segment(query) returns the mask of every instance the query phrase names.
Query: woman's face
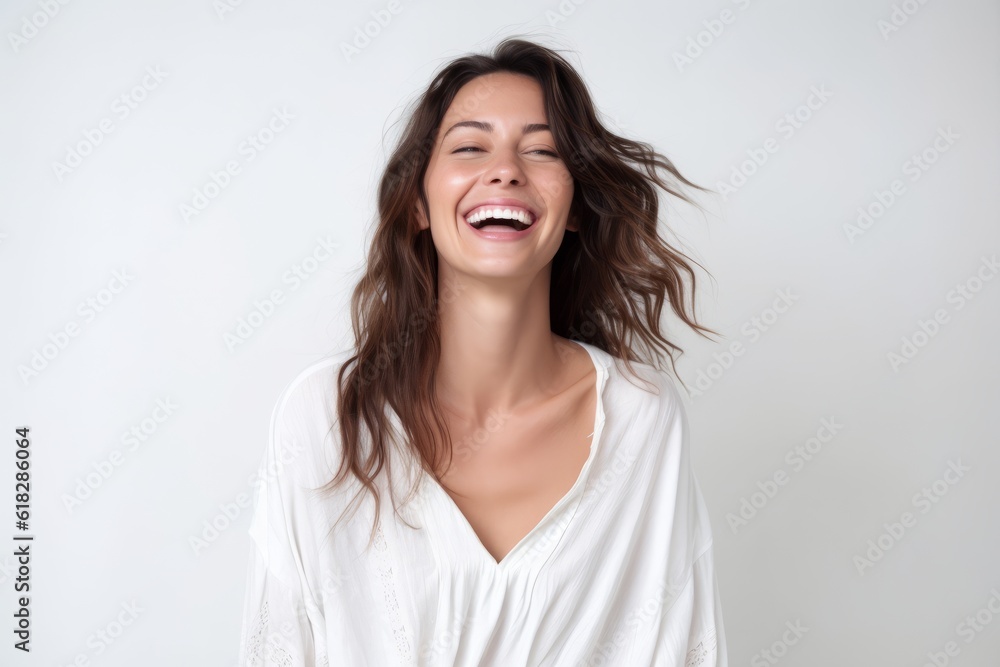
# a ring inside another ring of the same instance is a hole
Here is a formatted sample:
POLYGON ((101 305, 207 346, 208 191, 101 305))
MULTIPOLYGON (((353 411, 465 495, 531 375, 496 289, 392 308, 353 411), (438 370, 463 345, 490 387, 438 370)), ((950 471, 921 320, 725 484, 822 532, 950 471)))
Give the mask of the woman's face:
POLYGON ((495 73, 478 77, 461 88, 443 118, 423 181, 431 219, 427 221, 422 210, 417 213, 421 229, 429 228, 442 266, 447 270, 484 278, 534 277, 551 262, 561 243, 566 229, 577 231, 576 222, 567 223, 573 192, 573 180, 547 126, 541 86, 531 77, 509 73, 495 73), (524 220, 477 220, 484 210, 493 211, 510 209, 513 215, 524 214, 524 220), (531 222, 522 232, 512 229, 531 222))

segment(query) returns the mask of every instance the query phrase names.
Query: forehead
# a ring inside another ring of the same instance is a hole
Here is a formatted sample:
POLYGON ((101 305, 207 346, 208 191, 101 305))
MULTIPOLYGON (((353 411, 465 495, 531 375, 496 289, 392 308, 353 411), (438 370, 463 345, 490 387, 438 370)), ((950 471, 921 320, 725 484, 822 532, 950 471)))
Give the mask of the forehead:
POLYGON ((544 110, 544 100, 540 84, 534 79, 528 76, 506 72, 497 72, 478 77, 468 82, 459 90, 445 114, 443 123, 446 127, 459 120, 501 120, 500 116, 510 116, 521 122, 526 120, 530 122, 546 122, 544 110))

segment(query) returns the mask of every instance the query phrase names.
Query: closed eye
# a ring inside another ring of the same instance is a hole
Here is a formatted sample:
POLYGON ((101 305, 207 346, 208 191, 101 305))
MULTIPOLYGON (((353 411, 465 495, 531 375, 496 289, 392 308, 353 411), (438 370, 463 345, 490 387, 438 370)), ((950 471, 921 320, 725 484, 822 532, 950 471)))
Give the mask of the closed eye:
MULTIPOLYGON (((480 151, 479 147, 470 146, 464 147, 454 150, 453 153, 457 153, 469 151, 480 151)), ((553 157, 559 157, 556 153, 543 149, 536 149, 531 153, 539 153, 553 157)))

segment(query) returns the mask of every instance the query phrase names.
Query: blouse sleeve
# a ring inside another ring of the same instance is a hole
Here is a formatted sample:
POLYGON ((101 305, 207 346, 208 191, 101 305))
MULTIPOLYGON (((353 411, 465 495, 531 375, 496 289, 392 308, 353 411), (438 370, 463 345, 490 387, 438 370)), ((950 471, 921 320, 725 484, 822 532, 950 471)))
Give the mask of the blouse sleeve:
POLYGON ((289 454, 301 453, 301 442, 297 442, 294 432, 285 426, 284 415, 290 388, 286 388, 273 411, 268 446, 260 464, 255 483, 253 519, 249 531, 252 543, 246 580, 239 658, 240 667, 325 667, 327 663, 322 633, 324 625, 322 614, 303 582, 300 557, 294 543, 295 525, 294 508, 301 503, 301 495, 293 477, 289 454))
POLYGON ((709 512, 692 464, 688 417, 677 392, 671 385, 670 391, 674 404, 668 423, 667 440, 679 457, 672 486, 677 490, 676 505, 679 514, 675 520, 676 529, 682 531, 683 539, 676 540, 679 550, 675 555, 678 562, 690 562, 690 573, 685 582, 679 582, 678 596, 672 605, 666 622, 672 627, 663 633, 668 639, 654 662, 657 667, 728 667, 728 657, 720 592, 715 571, 713 535, 709 512))
POLYGON ((259 552, 251 554, 246 586, 239 666, 244 667, 319 667, 327 663, 316 660, 313 624, 301 598, 294 587, 287 586, 267 568, 259 552))
POLYGON ((684 667, 728 667, 728 662, 720 596, 714 568, 713 549, 711 544, 693 565, 691 582, 693 601, 687 651, 685 658, 684 667))

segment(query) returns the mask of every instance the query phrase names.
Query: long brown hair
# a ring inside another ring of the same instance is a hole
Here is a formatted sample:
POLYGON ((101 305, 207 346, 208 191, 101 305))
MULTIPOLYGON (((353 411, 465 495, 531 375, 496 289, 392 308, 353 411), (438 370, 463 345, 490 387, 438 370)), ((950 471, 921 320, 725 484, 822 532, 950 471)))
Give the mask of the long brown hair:
MULTIPOLYGON (((551 264, 550 327, 557 336, 586 341, 624 361, 631 371, 632 360, 660 366, 662 348, 676 376, 675 355, 684 351, 662 334, 660 322, 665 299, 679 319, 702 336, 717 332, 697 324, 694 313, 695 275, 688 258, 658 235, 659 196, 656 187, 697 206, 681 189, 680 184, 705 191, 684 177, 670 160, 647 144, 616 135, 601 124, 585 82, 559 52, 516 37, 500 42, 490 55, 465 55, 444 66, 417 101, 382 175, 378 190, 378 217, 363 275, 352 293, 351 310, 355 346, 337 375, 341 463, 335 477, 321 491, 331 491, 351 473, 361 483, 355 501, 366 488, 375 499, 374 540, 381 501, 374 481, 383 468, 390 472, 390 425, 386 404, 399 416, 405 444, 432 476, 443 454, 451 465, 452 442, 433 391, 440 352, 438 300, 448 301, 461 286, 445 285, 439 295, 437 255, 429 229, 420 229, 414 212, 419 204, 430 218, 423 181, 442 119, 460 88, 475 78, 498 71, 527 75, 539 82, 557 151, 564 158, 575 189, 569 214, 579 221, 579 232, 566 234, 551 264), (367 456, 362 446, 361 420, 371 437, 367 456), (690 308, 685 301, 685 275, 690 280, 690 308), (632 346, 640 346, 648 353, 639 357, 632 346), (433 443, 445 442, 442 452, 433 443)), ((389 494, 398 513, 392 486, 389 494)))

